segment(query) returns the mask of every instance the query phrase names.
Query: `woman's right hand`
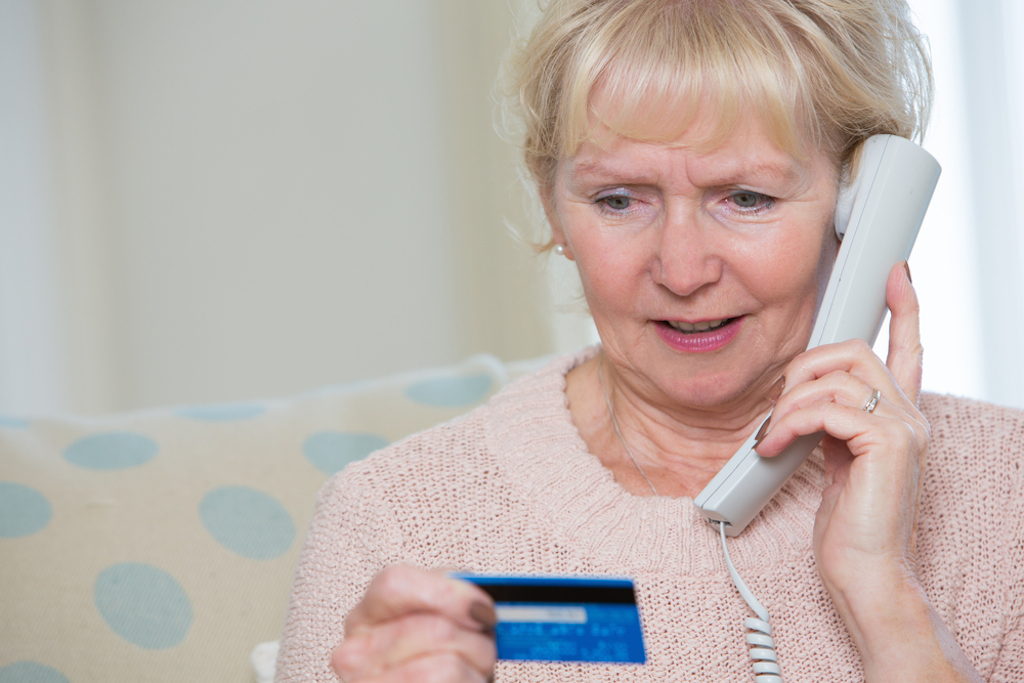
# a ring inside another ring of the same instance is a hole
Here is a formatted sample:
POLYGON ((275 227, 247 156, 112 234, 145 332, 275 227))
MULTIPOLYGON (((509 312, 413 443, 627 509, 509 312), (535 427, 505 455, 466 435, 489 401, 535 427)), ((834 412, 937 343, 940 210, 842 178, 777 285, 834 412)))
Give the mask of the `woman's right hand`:
POLYGON ((478 682, 492 680, 497 651, 492 633, 496 618, 492 599, 472 583, 447 577, 444 572, 424 570, 405 565, 395 565, 382 570, 371 582, 364 596, 345 619, 345 640, 334 650, 331 661, 333 669, 343 683, 371 682, 390 683, 409 681, 432 683, 478 682))

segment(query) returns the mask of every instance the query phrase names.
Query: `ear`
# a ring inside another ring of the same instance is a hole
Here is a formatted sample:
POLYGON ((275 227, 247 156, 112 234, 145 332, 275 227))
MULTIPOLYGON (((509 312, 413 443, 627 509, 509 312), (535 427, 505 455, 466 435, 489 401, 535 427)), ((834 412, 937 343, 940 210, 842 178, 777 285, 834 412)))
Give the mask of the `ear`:
POLYGON ((552 244, 564 245, 564 256, 570 260, 574 260, 573 254, 556 209, 552 188, 539 188, 539 193, 546 218, 552 231, 552 244))

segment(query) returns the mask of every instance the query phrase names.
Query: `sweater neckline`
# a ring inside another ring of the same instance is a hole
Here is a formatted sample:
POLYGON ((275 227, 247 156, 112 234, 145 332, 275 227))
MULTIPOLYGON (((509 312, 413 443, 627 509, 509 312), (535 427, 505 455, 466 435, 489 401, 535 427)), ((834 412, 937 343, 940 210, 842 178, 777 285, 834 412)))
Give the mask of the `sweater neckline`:
MULTIPOLYGON (((701 574, 725 571, 718 534, 693 505, 691 497, 636 496, 627 491, 587 447, 572 418, 565 393, 567 373, 599 352, 597 346, 555 359, 537 373, 517 380, 492 399, 487 441, 514 489, 536 509, 544 510, 550 524, 576 556, 580 572, 587 572, 587 566, 619 566, 633 574, 666 571, 677 574, 701 574)), ((737 567, 761 567, 808 556, 811 532, 824 478, 819 449, 739 538, 730 539, 730 552, 737 567)))

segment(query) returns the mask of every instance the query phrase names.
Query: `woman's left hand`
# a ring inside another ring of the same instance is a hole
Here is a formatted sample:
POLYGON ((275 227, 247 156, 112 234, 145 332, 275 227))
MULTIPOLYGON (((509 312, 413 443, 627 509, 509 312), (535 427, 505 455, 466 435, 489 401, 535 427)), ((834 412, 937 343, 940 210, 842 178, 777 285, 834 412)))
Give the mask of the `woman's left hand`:
POLYGON ((918 301, 903 263, 894 266, 887 281, 886 301, 892 314, 888 358, 884 366, 863 340, 817 347, 797 356, 785 369, 787 391, 776 403, 767 433, 756 449, 763 456, 777 455, 798 436, 821 431, 827 433, 822 442, 829 485, 824 490, 815 523, 813 543, 819 573, 862 654, 866 673, 891 670, 892 645, 906 646, 906 619, 919 615, 925 622, 938 621, 915 576, 915 541, 919 493, 931 428, 919 409, 922 349, 920 341, 918 301), (866 410, 875 390, 881 394, 872 411, 866 410))
POLYGON ((824 582, 834 596, 865 581, 865 571, 900 569, 912 570, 920 479, 930 434, 929 425, 917 406, 920 393, 922 348, 919 339, 917 298, 902 263, 892 269, 887 284, 887 303, 892 313, 888 360, 884 366, 867 344, 859 340, 818 347, 799 355, 786 369, 787 392, 775 404, 768 433, 756 449, 761 455, 770 456, 782 451, 797 436, 822 431, 826 473, 831 484, 824 490, 815 525, 814 550, 824 582), (877 389, 881 396, 871 413, 864 409, 877 389))

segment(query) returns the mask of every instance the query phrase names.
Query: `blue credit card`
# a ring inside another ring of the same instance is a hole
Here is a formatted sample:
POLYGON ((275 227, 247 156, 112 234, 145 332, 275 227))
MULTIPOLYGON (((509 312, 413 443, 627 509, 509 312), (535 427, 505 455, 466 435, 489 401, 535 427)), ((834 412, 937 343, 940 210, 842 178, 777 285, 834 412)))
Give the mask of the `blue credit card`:
POLYGON ((452 574, 453 578, 467 580, 479 586, 494 599, 498 618, 495 630, 498 658, 504 660, 570 661, 643 664, 646 658, 633 582, 628 579, 452 574))

